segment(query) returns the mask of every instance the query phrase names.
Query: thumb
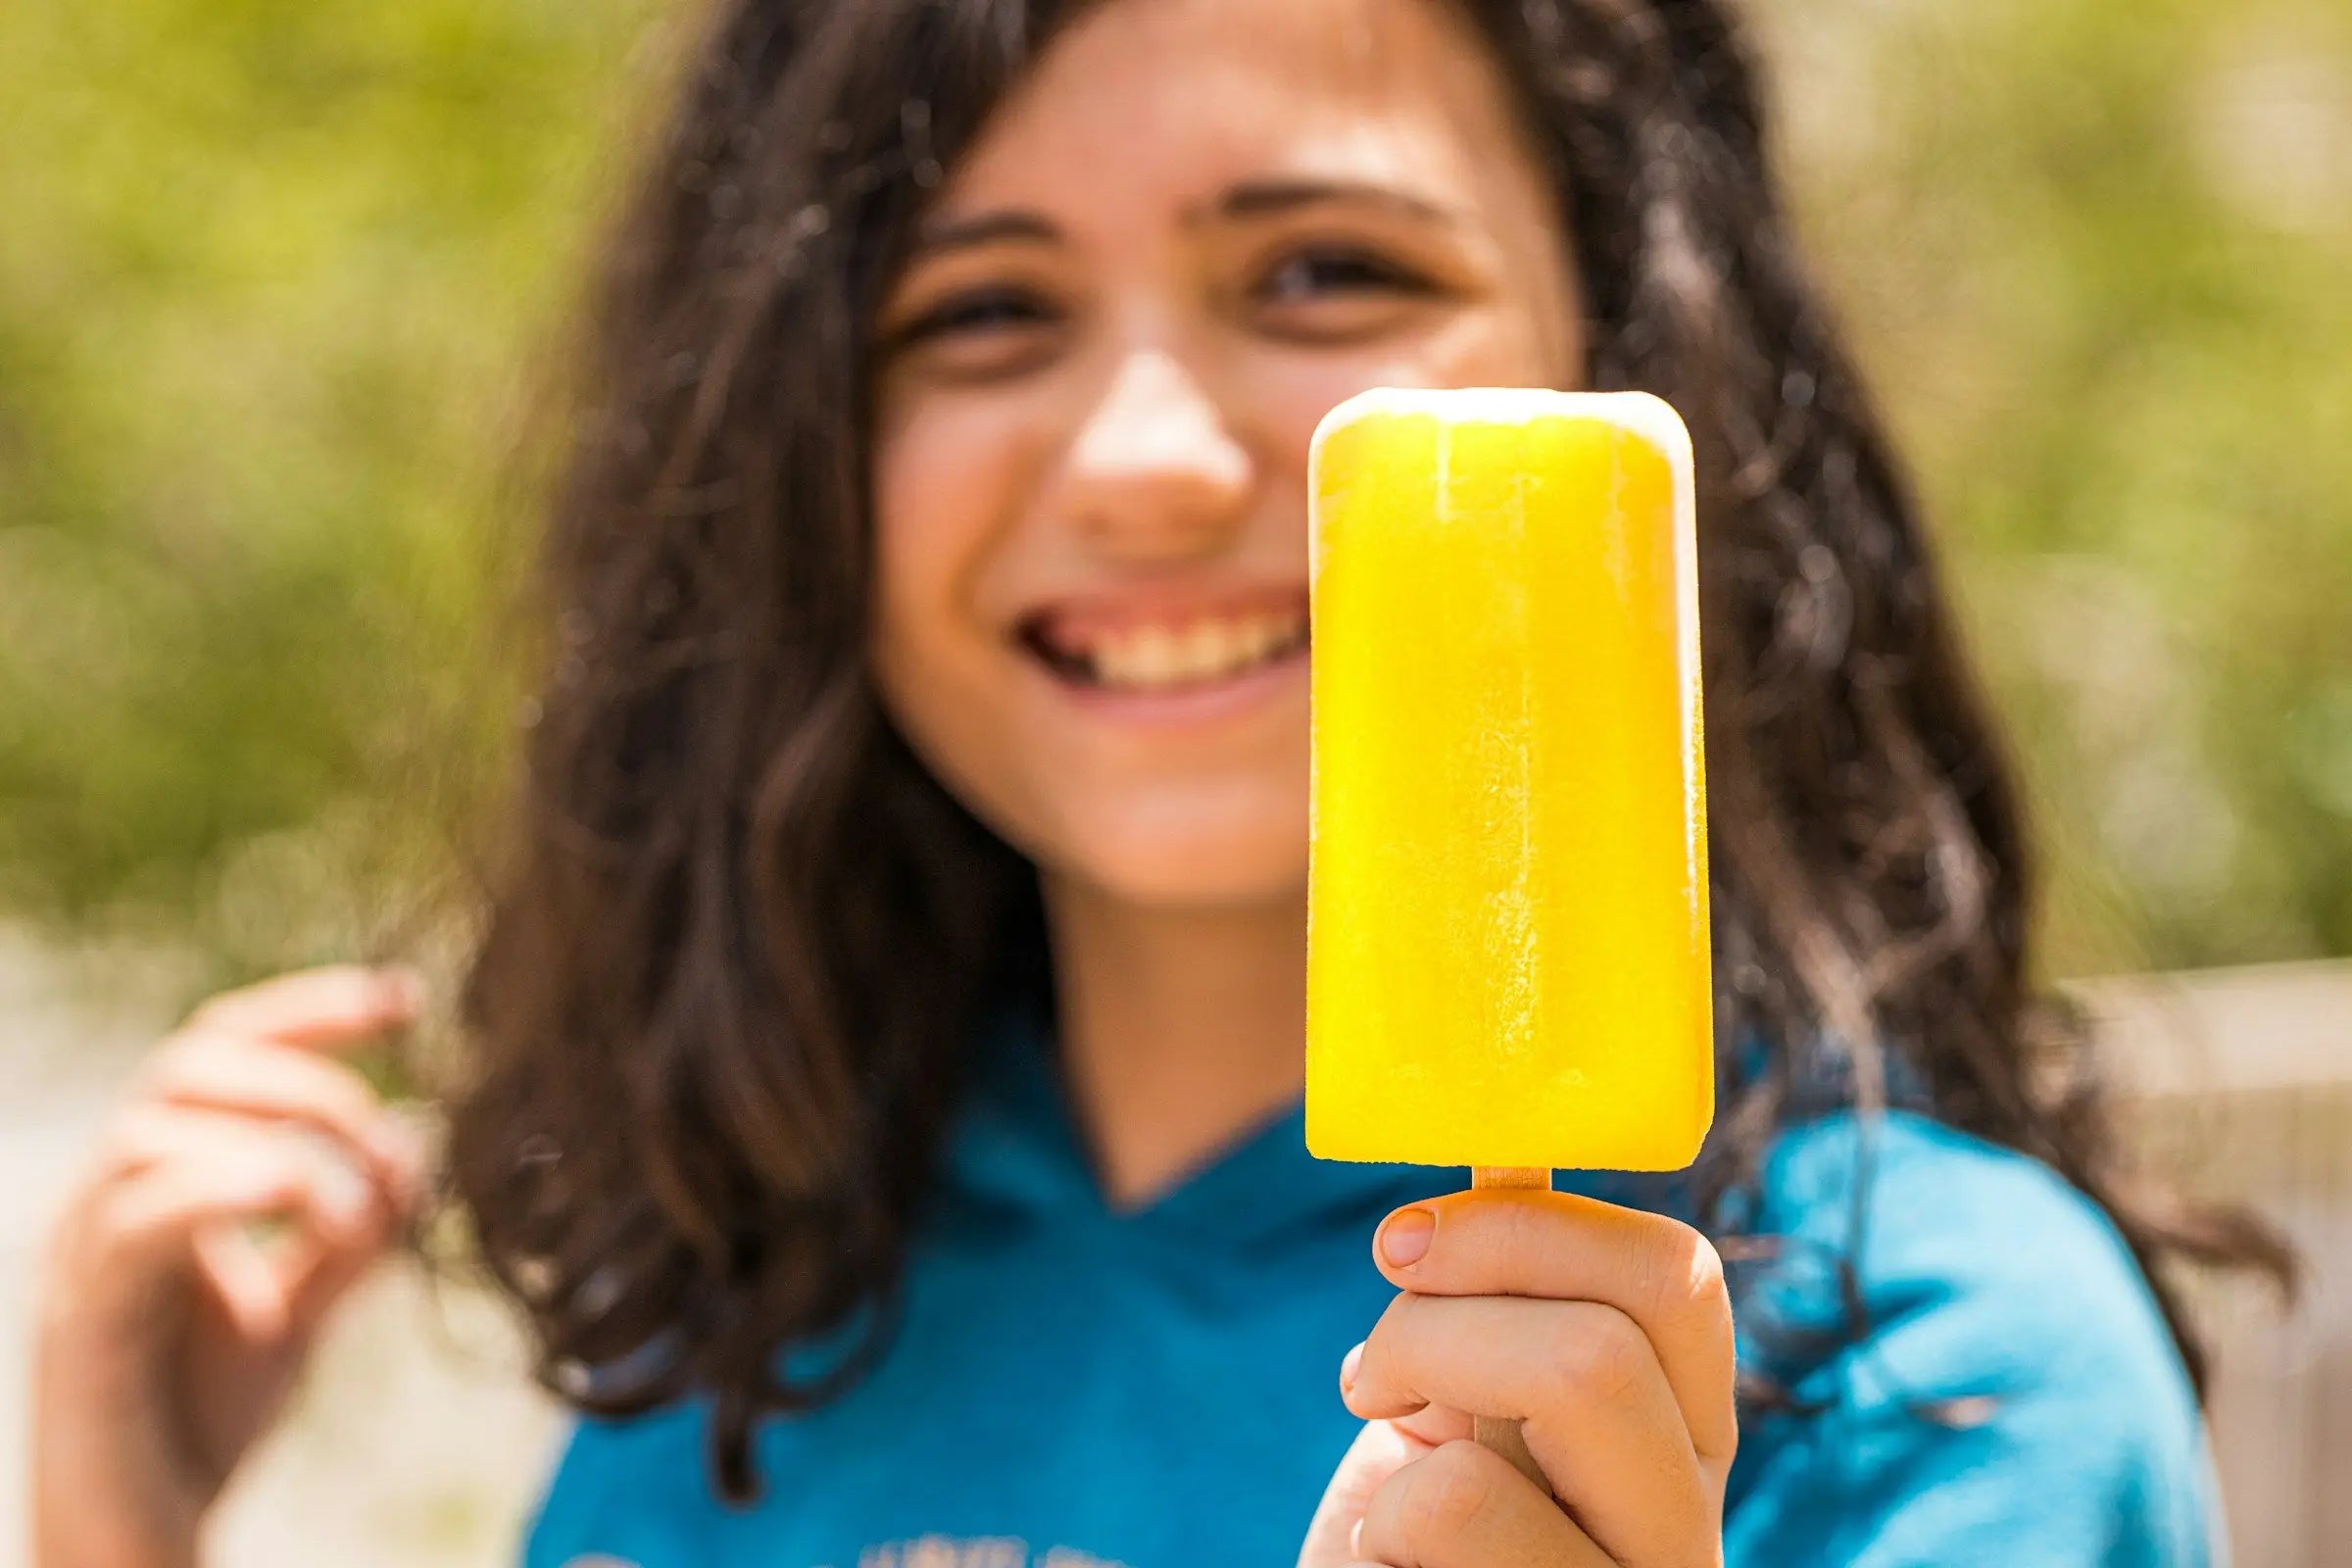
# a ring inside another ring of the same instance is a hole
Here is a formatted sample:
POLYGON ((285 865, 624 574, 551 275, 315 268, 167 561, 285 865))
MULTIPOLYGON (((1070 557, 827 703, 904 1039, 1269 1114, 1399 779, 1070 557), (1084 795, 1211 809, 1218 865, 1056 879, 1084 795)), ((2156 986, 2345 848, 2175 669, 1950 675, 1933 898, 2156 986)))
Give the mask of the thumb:
POLYGON ((1400 1468, 1431 1451, 1434 1446, 1391 1420, 1368 1421, 1343 1457, 1311 1520, 1298 1562, 1298 1568, 1347 1568, 1359 1560, 1352 1548, 1355 1530, 1375 1491, 1400 1468))

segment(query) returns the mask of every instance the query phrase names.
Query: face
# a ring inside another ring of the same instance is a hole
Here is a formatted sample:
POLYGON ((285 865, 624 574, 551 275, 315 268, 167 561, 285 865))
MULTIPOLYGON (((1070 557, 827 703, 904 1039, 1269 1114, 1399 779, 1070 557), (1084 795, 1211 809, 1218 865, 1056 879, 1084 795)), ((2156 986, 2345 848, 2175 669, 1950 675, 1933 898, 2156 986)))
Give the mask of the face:
POLYGON ((1435 0, 1107 0, 1060 37, 953 170, 878 322, 876 664, 885 702, 914 749, 968 808, 1056 879, 1140 905, 1203 908, 1298 899, 1306 867, 1308 769, 1306 456, 1317 419, 1348 395, 1372 386, 1571 385, 1583 358, 1566 237, 1481 41, 1435 0))

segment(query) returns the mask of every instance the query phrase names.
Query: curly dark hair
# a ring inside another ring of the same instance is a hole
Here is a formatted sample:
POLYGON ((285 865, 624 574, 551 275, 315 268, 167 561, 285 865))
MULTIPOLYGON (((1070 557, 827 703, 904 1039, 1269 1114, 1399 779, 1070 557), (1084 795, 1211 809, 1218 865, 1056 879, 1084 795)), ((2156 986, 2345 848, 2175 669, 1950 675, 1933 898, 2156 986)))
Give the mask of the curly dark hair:
MULTIPOLYGON (((712 1460, 724 1495, 751 1498, 754 1422, 832 1397, 877 1353, 977 1015, 1051 979, 1034 867, 972 817, 914 759, 882 711, 869 665, 871 322, 930 195, 1004 94, 1082 6, 1049 0, 723 0, 595 292, 575 444, 552 508, 533 603, 545 674, 463 1001, 470 1071, 454 1093, 449 1192, 470 1216, 481 1259, 529 1315, 543 1380, 584 1410, 619 1416, 699 1393, 713 1400, 712 1460), (786 1376, 781 1348, 863 1321, 862 1348, 808 1382, 786 1376)), ((2155 1286, 2193 1376, 2202 1363, 2165 1261, 2279 1258, 2258 1227, 2176 1206, 2127 1184, 2080 1027, 2034 991, 2028 961, 2035 871, 2011 769, 1960 644, 1911 493, 1782 216, 1748 52, 1724 0, 1456 0, 1511 81, 1528 141, 1566 212, 1589 327, 1588 386, 1656 392, 1685 415, 1698 457, 1721 1113, 1700 1169, 1704 1216, 1750 1183, 1775 1132, 1825 1103, 1883 1104, 1893 1076, 1949 1124, 2042 1159, 2111 1214, 2155 1286)))

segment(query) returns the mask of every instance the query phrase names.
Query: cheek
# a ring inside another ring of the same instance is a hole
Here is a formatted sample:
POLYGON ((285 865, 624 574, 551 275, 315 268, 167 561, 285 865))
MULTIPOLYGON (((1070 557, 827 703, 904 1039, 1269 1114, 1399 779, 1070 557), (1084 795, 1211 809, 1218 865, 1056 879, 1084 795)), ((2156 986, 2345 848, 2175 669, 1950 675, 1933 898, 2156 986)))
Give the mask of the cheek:
POLYGON ((877 584, 886 608, 945 598, 986 552, 996 517, 1003 513, 997 494, 1007 477, 995 470, 1003 465, 1004 443, 989 439, 988 421, 951 406, 926 406, 886 416, 876 438, 872 478, 877 584))
POLYGON ((943 405, 886 419, 877 439, 873 469, 875 584, 873 659, 884 698, 911 742, 927 752, 954 738, 934 733, 983 680, 995 634, 976 611, 976 589, 999 547, 1018 484, 1010 445, 986 419, 943 405))
POLYGON ((1463 311, 1418 335, 1353 349, 1305 352, 1288 346, 1270 350, 1252 369, 1257 404, 1280 450, 1297 455, 1293 467, 1303 476, 1305 454, 1315 426, 1327 412, 1355 393, 1375 387, 1551 386, 1574 390, 1582 381, 1575 356, 1549 341, 1559 335, 1528 309, 1495 304, 1463 311))
POLYGON ((1580 350, 1548 303, 1531 298, 1468 311, 1426 340, 1410 358, 1430 386, 1547 386, 1572 390, 1582 381, 1580 350))

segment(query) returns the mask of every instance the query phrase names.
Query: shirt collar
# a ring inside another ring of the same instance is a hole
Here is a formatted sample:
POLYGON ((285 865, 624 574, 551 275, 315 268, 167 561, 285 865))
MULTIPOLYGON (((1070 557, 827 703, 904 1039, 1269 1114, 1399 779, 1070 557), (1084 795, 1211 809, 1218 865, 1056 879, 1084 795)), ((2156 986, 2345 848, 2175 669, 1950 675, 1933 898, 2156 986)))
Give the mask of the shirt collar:
MULTIPOLYGON (((949 1187, 964 1197, 1034 1215, 1055 1214, 1144 1232, 1182 1232, 1189 1245, 1246 1244, 1343 1227, 1361 1233, 1392 1207, 1470 1186, 1468 1168, 1320 1160, 1305 1151, 1303 1101, 1294 1101, 1139 1208, 1113 1209, 1105 1202, 1067 1102, 1050 1029, 1033 1015, 1005 1011, 993 1016, 978 1034, 969 1087, 948 1145, 943 1172, 949 1187)), ((1554 1175, 1557 1189, 1665 1212, 1680 1211, 1683 1184, 1674 1178, 1564 1170, 1554 1175)))

